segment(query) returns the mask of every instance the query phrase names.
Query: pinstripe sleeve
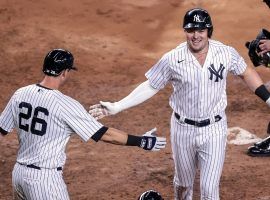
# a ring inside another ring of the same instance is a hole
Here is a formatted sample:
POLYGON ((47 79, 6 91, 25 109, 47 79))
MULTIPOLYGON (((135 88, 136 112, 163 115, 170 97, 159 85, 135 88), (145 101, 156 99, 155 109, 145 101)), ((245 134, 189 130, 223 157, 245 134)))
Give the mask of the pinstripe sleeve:
POLYGON ((148 71, 147 71, 145 75, 146 77, 149 81, 152 87, 159 90, 165 87, 166 83, 167 84, 171 77, 171 72, 168 60, 168 53, 164 55, 163 55, 161 59, 148 71))
POLYGON ((3 112, 1 114, 0 119, 0 123, 1 133, 6 134, 10 132, 11 132, 15 125, 15 124, 12 112, 12 105, 14 97, 14 94, 9 101, 3 112))
POLYGON ((76 133, 85 141, 87 141, 97 132, 103 127, 103 125, 94 119, 84 108, 79 102, 70 98, 62 108, 63 108, 63 117, 68 126, 76 133))
POLYGON ((235 75, 239 75, 243 73, 246 69, 247 65, 244 60, 242 56, 239 55, 239 54, 234 48, 230 47, 229 46, 231 54, 231 58, 230 71, 235 75))

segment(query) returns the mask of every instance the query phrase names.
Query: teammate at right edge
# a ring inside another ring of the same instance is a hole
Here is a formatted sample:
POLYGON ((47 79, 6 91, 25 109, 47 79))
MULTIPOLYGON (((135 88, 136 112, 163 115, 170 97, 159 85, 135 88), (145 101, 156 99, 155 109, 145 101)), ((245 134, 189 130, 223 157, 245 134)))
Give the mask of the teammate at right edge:
POLYGON ((197 166, 200 170, 200 181, 201 199, 214 200, 219 200, 219 184, 225 156, 227 125, 227 121, 225 111, 227 105, 226 84, 226 79, 229 72, 234 74, 240 76, 250 89, 270 106, 270 95, 256 71, 251 67, 247 66, 244 60, 235 49, 220 42, 211 39, 213 28, 212 22, 209 14, 206 10, 199 8, 195 8, 186 12, 183 22, 183 27, 186 40, 174 49, 164 54, 158 62, 145 74, 147 79, 126 97, 119 101, 114 103, 106 102, 101 102, 90 107, 90 114, 98 119, 106 116, 115 114, 121 111, 137 105, 145 101, 153 96, 167 84, 171 83, 174 89, 170 99, 170 105, 173 111, 171 117, 171 140, 172 150, 175 167, 174 184, 175 200, 191 200, 193 195, 193 185, 197 166))
MULTIPOLYGON (((265 29, 262 29, 255 40, 246 43, 246 45, 248 49, 248 54, 252 62, 255 67, 262 66, 266 67, 270 67, 270 32, 265 29)), ((249 147, 248 146, 247 154, 251 156, 258 157, 266 157, 270 156, 270 136, 269 136, 260 141, 249 147)), ((270 9, 270 0, 263 0, 267 5, 270 9)), ((270 121, 267 128, 267 133, 270 134, 270 121)))

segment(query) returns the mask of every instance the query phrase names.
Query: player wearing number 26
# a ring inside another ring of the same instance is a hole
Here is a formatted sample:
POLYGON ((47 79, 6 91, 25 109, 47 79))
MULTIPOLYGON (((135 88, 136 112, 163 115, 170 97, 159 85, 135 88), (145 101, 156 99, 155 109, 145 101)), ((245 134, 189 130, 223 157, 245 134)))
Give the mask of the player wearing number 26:
POLYGON ((137 146, 147 150, 157 151, 165 147, 166 142, 165 138, 155 136, 155 128, 141 136, 129 135, 122 131, 113 128, 109 128, 96 121, 84 108, 79 102, 60 92, 58 88, 63 85, 71 74, 71 70, 78 70, 73 64, 74 59, 72 54, 69 51, 61 49, 54 49, 47 54, 44 60, 43 71, 45 75, 44 79, 38 84, 34 84, 18 89, 12 96, 0 117, 0 138, 3 139, 2 137, 16 128, 19 140, 19 146, 17 158, 12 174, 12 182, 14 194, 14 199, 41 200, 64 200, 69 199, 67 188, 62 177, 62 169, 65 163, 66 158, 65 149, 71 134, 76 133, 85 141, 92 139, 96 142, 100 140, 106 142, 120 145, 137 146))

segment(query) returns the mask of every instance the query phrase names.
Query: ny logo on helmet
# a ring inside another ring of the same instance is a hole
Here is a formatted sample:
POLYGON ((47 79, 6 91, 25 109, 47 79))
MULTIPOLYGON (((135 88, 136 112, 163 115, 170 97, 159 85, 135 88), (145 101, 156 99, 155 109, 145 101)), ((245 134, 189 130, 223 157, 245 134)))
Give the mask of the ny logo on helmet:
POLYGON ((206 17, 203 18, 199 15, 194 15, 193 21, 196 22, 200 22, 198 23, 205 22, 206 17))

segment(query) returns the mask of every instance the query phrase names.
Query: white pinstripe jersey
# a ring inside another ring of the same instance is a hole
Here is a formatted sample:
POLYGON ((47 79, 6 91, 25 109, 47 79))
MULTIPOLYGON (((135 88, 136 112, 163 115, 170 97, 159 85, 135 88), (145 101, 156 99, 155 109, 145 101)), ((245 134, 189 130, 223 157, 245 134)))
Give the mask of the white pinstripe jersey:
POLYGON ((77 133, 85 142, 87 140, 103 127, 103 125, 96 121, 83 107, 80 103, 56 90, 45 88, 37 84, 33 84, 19 89, 14 93, 0 117, 0 127, 10 133, 14 127, 18 129, 19 148, 17 158, 17 162, 24 164, 32 164, 44 168, 56 168, 65 164, 66 156, 65 151, 66 145, 72 133, 77 133))
POLYGON ((145 74, 154 88, 161 89, 169 82, 171 82, 174 90, 170 98, 170 105, 175 112, 184 117, 197 120, 204 119, 223 113, 227 105, 226 84, 226 78, 229 71, 236 75, 242 74, 245 70, 247 66, 244 60, 234 48, 225 45, 217 41, 209 40, 209 48, 203 68, 189 50, 186 42, 180 44, 179 46, 163 55, 161 59, 145 74))

